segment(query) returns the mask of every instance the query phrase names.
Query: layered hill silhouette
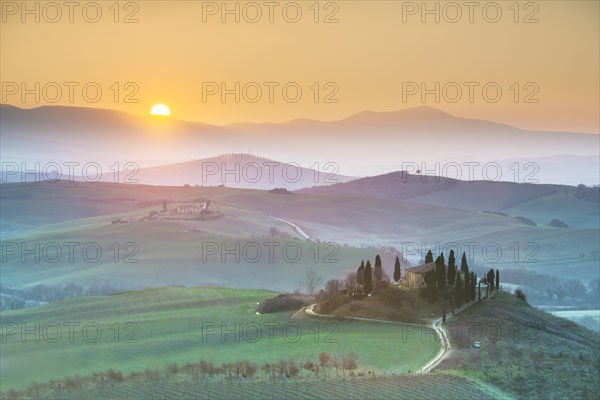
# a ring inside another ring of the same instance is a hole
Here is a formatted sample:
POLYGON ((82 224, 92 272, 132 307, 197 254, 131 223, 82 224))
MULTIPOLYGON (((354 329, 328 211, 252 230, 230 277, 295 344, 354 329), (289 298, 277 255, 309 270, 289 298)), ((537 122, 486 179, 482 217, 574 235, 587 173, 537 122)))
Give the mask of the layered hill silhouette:
MULTIPOLYGON (((47 106, 31 109, 23 109, 8 105, 0 105, 1 120, 2 160, 72 161, 83 162, 94 161, 108 166, 115 162, 150 160, 142 166, 179 163, 231 152, 256 154, 309 166, 317 162, 338 164, 341 174, 358 176, 371 175, 393 170, 403 170, 403 164, 442 161, 459 162, 477 160, 482 162, 509 159, 531 160, 535 158, 569 154, 574 157, 564 169, 573 185, 597 157, 600 140, 599 135, 567 132, 546 132, 521 130, 511 126, 482 120, 460 118, 430 107, 421 107, 389 112, 362 112, 340 120, 326 122, 307 119, 298 119, 283 123, 238 123, 225 126, 217 126, 162 117, 138 116, 111 110, 57 106, 47 106), (588 156, 583 164, 576 158, 588 156)), ((558 160, 552 159, 547 162, 555 166, 558 160)), ((546 171, 541 164, 540 171, 546 171)))
POLYGON ((326 185, 349 181, 357 178, 336 174, 334 165, 324 170, 326 166, 319 166, 320 169, 304 168, 295 163, 291 164, 249 154, 224 154, 219 156, 200 160, 154 167, 142 168, 135 176, 139 183, 154 185, 187 185, 214 186, 222 185, 234 188, 247 188, 265 190, 279 188, 294 190, 316 185, 326 185))

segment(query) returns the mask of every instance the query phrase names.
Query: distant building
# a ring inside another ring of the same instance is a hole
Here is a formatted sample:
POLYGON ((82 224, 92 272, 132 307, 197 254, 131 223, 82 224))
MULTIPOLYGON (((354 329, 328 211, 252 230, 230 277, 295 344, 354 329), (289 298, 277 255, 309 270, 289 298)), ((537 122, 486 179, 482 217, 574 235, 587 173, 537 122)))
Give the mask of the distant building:
POLYGON ((431 270, 435 270, 435 262, 432 262, 405 269, 406 281, 406 285, 413 288, 419 288, 425 286, 425 281, 424 277, 425 273, 431 270))
POLYGON ((207 203, 203 202, 198 205, 182 205, 178 206, 175 210, 177 214, 199 214, 206 209, 207 209, 207 203))
POLYGON ((115 221, 112 222, 115 223, 120 223, 122 224, 133 223, 137 222, 137 219, 135 217, 127 216, 126 217, 122 217, 119 219, 115 221))

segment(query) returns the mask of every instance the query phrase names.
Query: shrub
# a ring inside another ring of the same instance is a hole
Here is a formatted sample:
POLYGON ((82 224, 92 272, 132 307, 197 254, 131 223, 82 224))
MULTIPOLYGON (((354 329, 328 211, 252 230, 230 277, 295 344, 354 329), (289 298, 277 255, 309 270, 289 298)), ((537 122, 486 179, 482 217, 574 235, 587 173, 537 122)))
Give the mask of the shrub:
POLYGON ((318 308, 318 312, 326 314, 350 302, 352 300, 348 296, 340 294, 330 297, 330 298, 319 304, 318 308))
POLYGON ((517 287, 514 292, 514 295, 519 299, 525 302, 527 302, 525 293, 523 291, 521 288, 517 287))
POLYGON ((568 225, 564 222, 560 220, 556 219, 552 219, 549 224, 550 226, 558 228, 568 228, 568 225))
POLYGON ((259 304, 257 311, 262 314, 284 311, 297 310, 305 306, 310 304, 314 301, 314 297, 294 294, 281 294, 273 298, 266 299, 259 304))
POLYGON ((520 216, 516 216, 515 219, 522 223, 526 225, 535 226, 536 226, 536 223, 532 220, 528 218, 520 216))

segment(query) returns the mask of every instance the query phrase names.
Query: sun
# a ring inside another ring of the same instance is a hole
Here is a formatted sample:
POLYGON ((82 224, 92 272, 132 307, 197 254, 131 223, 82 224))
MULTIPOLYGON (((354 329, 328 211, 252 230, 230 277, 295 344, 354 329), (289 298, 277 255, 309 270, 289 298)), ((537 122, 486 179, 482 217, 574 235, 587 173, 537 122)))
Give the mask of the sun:
POLYGON ((152 107, 151 111, 151 115, 166 116, 170 116, 170 110, 166 105, 162 104, 157 104, 152 107))

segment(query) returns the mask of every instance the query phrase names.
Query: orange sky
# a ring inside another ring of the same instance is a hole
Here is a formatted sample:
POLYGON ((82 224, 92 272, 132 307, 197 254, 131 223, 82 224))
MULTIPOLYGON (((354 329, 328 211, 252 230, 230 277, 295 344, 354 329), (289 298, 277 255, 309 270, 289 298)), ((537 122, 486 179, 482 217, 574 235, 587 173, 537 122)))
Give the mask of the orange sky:
MULTIPOLYGON (((460 6, 461 18, 453 24, 457 9, 447 6, 448 2, 428 2, 428 7, 440 9, 440 23, 436 23, 432 14, 422 23, 421 2, 381 1, 319 2, 319 23, 315 23, 314 1, 275 2, 273 22, 269 22, 269 8, 258 1, 263 16, 255 24, 248 20, 256 17, 256 10, 240 1, 240 23, 234 21, 235 15, 224 15, 226 22, 221 22, 221 10, 213 10, 223 2, 175 1, 120 2, 119 15, 115 16, 114 1, 98 1, 102 14, 96 23, 85 21, 94 19, 97 11, 85 1, 73 10, 73 23, 69 22, 69 8, 62 6, 60 19, 48 2, 27 2, 31 10, 39 3, 39 23, 34 13, 23 15, 22 2, 2 1, 1 59, 2 102, 24 107, 53 104, 112 108, 138 114, 146 114, 154 103, 167 103, 176 118, 222 124, 240 121, 282 121, 303 117, 332 121, 363 110, 386 111, 427 104, 464 117, 488 119, 530 129, 599 132, 599 1, 547 1, 519 3, 517 17, 513 1, 477 2, 471 23, 468 7, 460 6), (203 98, 203 82, 225 82, 230 89, 240 81, 240 102, 236 104, 233 93, 222 103, 219 94, 203 98), (406 90, 424 84, 431 89, 440 81, 440 103, 435 102, 434 94, 427 95, 424 104, 419 93, 407 95, 406 90), (84 98, 80 87, 94 81, 103 92, 95 104, 84 98), (289 82, 290 98, 299 86, 303 95, 295 104, 284 99, 281 88, 289 82), (20 84, 33 88, 40 81, 39 103, 31 93, 22 101, 20 84), (257 82, 246 86, 246 100, 254 98, 257 85, 262 91, 262 98, 254 104, 245 100, 241 90, 248 82, 257 82), (487 84, 490 101, 499 86, 503 95, 494 103, 485 99, 481 88, 487 84), (324 97, 336 90, 337 103, 324 103, 324 97), (286 22, 295 17, 296 3, 303 13, 297 23, 286 22), (125 103, 125 96, 138 87, 139 91, 131 97, 138 103, 125 103), (66 82, 76 82, 72 104, 66 82), (275 82, 274 96, 270 103, 268 82, 275 82), (53 85, 43 86, 56 81, 63 89, 59 97, 53 85), (473 102, 469 101, 469 86, 464 82, 473 82, 473 102), (502 14, 496 23, 495 4, 499 4, 502 14), (323 23, 326 16, 332 14, 337 23, 323 23), (319 83, 318 103, 314 102, 315 82, 319 83), (139 22, 123 23, 130 13, 139 22), (115 99, 114 81, 119 83, 119 97, 115 99), (515 104, 515 81, 519 83, 519 94, 515 104), (538 103, 525 103, 526 96, 538 92, 530 97, 538 103), (463 95, 454 102, 457 86, 463 95), (524 23, 528 16, 539 22, 524 23)), ((228 2, 233 9, 237 2, 228 2)))

